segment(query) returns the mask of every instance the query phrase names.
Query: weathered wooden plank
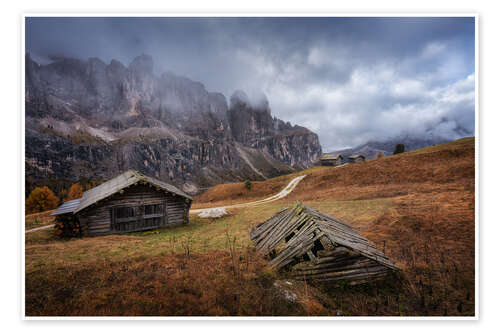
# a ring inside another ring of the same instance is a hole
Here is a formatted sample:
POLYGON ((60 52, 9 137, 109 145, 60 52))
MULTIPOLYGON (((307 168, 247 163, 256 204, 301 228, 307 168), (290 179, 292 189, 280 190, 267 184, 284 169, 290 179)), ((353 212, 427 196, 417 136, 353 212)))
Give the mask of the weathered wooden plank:
POLYGON ((261 242, 265 239, 268 239, 272 237, 272 233, 271 233, 276 227, 277 226, 284 222, 287 222, 289 218, 293 216, 293 212, 289 211, 287 213, 273 221, 264 227, 260 234, 257 234, 254 240, 255 243, 258 248, 262 248, 261 242))
POLYGON ((293 262, 297 263, 293 270, 295 275, 301 277, 328 279, 341 277, 347 279, 364 279, 382 274, 386 274, 389 269, 398 269, 384 254, 376 249, 375 245, 362 236, 347 224, 302 204, 282 211, 270 218, 253 229, 250 236, 259 252, 266 254, 273 250, 278 250, 277 255, 269 262, 270 266, 279 269, 293 262))
MULTIPOLYGON (((282 224, 276 226, 277 231, 274 235, 269 237, 269 242, 265 243, 262 247, 264 249, 271 250, 277 245, 281 242, 285 240, 286 236, 288 236, 292 231, 300 226, 307 218, 307 216, 299 216, 296 220, 290 223, 286 223, 286 219, 282 224)), ((289 242, 292 240, 290 238, 289 242)))
POLYGON ((168 225, 180 224, 188 222, 188 211, 191 203, 186 204, 185 199, 179 196, 175 197, 167 192, 157 191, 149 186, 137 185, 127 189, 122 193, 117 193, 111 197, 103 200, 79 213, 81 224, 84 224, 89 230, 88 234, 96 233, 92 230, 109 228, 108 233, 119 233, 145 230, 168 225), (141 216, 122 219, 113 224, 113 208, 128 206, 140 208, 141 216), (144 215, 144 205, 164 205, 165 213, 160 213, 144 215))
POLYGON ((313 278, 316 280, 321 280, 328 279, 332 281, 335 279, 349 279, 355 276, 358 277, 363 276, 363 277, 375 274, 382 273, 388 273, 388 268, 381 266, 372 266, 372 267, 344 270, 332 272, 326 272, 314 274, 308 274, 298 275, 295 277, 302 278, 313 278))
POLYGON ((316 266, 310 269, 300 269, 294 270, 294 275, 300 276, 305 275, 313 276, 319 274, 346 271, 350 269, 359 269, 366 268, 381 267, 380 264, 370 260, 366 261, 361 261, 357 260, 353 262, 348 261, 343 263, 341 263, 334 265, 330 265, 316 266))
POLYGON ((387 276, 389 272, 387 269, 386 271, 374 272, 365 273, 361 273, 350 275, 341 276, 333 277, 319 277, 314 279, 321 282, 330 282, 344 280, 352 281, 361 280, 371 281, 378 278, 382 278, 387 276))
POLYGON ((318 259, 324 259, 322 258, 318 258, 315 262, 307 261, 302 262, 296 265, 294 269, 299 270, 319 269, 322 268, 331 267, 331 268, 344 266, 349 264, 358 262, 361 260, 373 261, 372 260, 360 255, 356 256, 350 257, 343 257, 333 260, 325 262, 320 262, 318 259))

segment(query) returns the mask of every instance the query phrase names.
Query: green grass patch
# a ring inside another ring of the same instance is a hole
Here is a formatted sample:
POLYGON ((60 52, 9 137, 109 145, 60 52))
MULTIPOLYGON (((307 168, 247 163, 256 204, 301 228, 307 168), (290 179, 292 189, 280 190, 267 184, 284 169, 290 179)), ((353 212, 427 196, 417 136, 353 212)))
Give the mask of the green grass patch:
MULTIPOLYGON (((229 250, 229 242, 234 242, 236 249, 244 249, 253 246, 249 236, 252 227, 274 215, 277 211, 292 204, 287 202, 279 201, 258 206, 241 208, 230 211, 230 215, 217 219, 203 219, 197 216, 191 216, 189 224, 154 230, 127 234, 80 238, 62 240, 55 236, 52 229, 43 230, 26 234, 27 258, 27 270, 41 262, 44 264, 62 262, 68 263, 91 262, 103 260, 119 261, 129 259, 142 257, 147 258, 169 254, 198 254, 210 251, 229 250), (37 245, 47 245, 42 247, 37 245)), ((329 200, 304 203, 345 221, 356 227, 361 227, 387 212, 391 209, 391 199, 376 199, 374 200, 357 200, 347 201, 329 200)))

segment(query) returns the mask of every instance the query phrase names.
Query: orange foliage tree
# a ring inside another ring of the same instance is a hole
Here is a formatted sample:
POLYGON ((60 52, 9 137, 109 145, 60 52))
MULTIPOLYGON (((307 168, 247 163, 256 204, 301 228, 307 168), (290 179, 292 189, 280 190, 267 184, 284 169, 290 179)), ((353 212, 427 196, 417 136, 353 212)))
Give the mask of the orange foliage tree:
POLYGON ((83 190, 81 185, 78 183, 74 183, 70 188, 67 196, 67 200, 72 200, 80 198, 83 194, 83 190))
POLYGON ((384 156, 382 152, 380 150, 377 155, 377 158, 382 158, 384 156))
POLYGON ((26 213, 34 213, 54 209, 57 207, 59 200, 51 190, 46 186, 42 187, 37 187, 31 192, 26 201, 26 213))

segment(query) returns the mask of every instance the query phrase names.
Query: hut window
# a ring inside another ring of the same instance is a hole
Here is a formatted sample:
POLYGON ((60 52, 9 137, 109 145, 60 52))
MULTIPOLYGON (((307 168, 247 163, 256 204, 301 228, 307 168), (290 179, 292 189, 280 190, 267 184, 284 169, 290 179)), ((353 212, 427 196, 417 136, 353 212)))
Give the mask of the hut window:
POLYGON ((133 206, 115 207, 111 212, 113 229, 122 232, 145 230, 165 225, 165 204, 161 203, 154 204, 149 204, 138 206, 133 206))
POLYGON ((144 215, 149 215, 162 214, 163 212, 163 205, 161 204, 153 204, 151 205, 145 205, 144 208, 144 215))
POLYGON ((130 218, 135 216, 135 212, 133 207, 120 207, 116 209, 116 217, 117 219, 130 218))

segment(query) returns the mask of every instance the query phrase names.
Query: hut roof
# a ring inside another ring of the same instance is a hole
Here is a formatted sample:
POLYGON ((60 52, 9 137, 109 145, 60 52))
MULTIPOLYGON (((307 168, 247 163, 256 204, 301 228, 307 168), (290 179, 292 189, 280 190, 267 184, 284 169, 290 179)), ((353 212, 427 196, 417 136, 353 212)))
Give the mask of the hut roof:
POLYGON ((75 199, 77 200, 73 200, 65 202, 60 206, 53 212, 49 215, 58 215, 62 214, 69 213, 73 212, 78 206, 80 202, 80 199, 75 199))
POLYGON ((328 154, 323 154, 320 159, 320 160, 324 160, 337 159, 342 157, 342 155, 340 154, 332 154, 326 153, 328 154))
POLYGON ((281 268, 294 261, 295 258, 305 255, 313 249, 315 241, 325 236, 329 239, 334 246, 342 246, 378 263, 390 269, 399 269, 386 257, 384 253, 376 249, 374 245, 361 235, 348 224, 298 202, 295 206, 282 210, 275 215, 252 230, 250 236, 256 245, 257 250, 265 255, 275 250, 279 253, 270 263, 272 267, 281 268))
POLYGON ((96 187, 84 192, 82 197, 80 199, 72 201, 72 204, 64 207, 68 202, 59 207, 52 215, 57 215, 71 212, 76 213, 99 201, 116 193, 129 186, 139 182, 145 182, 161 189, 192 200, 192 198, 188 195, 174 186, 151 177, 142 174, 134 170, 129 170, 96 187))

